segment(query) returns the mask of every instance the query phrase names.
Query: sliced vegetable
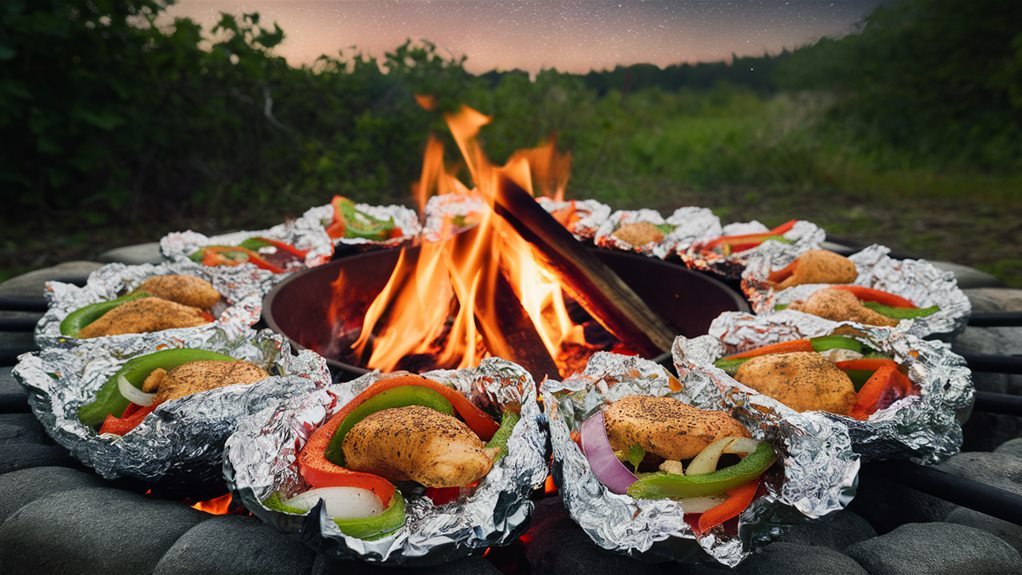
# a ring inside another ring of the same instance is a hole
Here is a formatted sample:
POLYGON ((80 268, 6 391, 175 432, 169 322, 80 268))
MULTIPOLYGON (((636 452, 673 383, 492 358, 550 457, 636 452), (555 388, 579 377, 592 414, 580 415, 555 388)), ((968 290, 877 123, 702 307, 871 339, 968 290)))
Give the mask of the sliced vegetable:
POLYGON ((755 451, 734 465, 706 474, 681 476, 659 472, 641 477, 629 486, 627 493, 634 498, 653 499, 671 498, 676 499, 715 495, 729 491, 762 476, 776 460, 776 455, 768 443, 762 441, 755 451))
POLYGON ((638 445, 633 445, 629 447, 627 454, 627 460, 635 472, 638 472, 638 467, 642 462, 646 455, 645 449, 638 445))
POLYGON ((207 266, 235 266, 245 263, 250 263, 273 273, 282 273, 284 269, 268 261, 255 251, 243 247, 233 246, 205 246, 189 256, 192 260, 207 266))
POLYGON ((319 500, 323 500, 326 512, 331 518, 340 519, 359 519, 381 514, 385 511, 387 507, 376 494, 369 490, 356 487, 327 487, 325 488, 314 488, 299 494, 283 502, 288 507, 308 510, 313 508, 319 500))
POLYGON ((811 352, 815 350, 812 343, 809 339, 801 339, 796 340, 771 344, 743 352, 724 357, 725 360, 744 359, 766 355, 799 352, 811 352))
POLYGON ((724 357, 715 361, 714 365, 733 377, 740 366, 747 360, 751 358, 766 355, 799 352, 822 352, 834 349, 845 349, 862 353, 863 345, 853 338, 842 336, 831 335, 771 344, 754 349, 724 357))
POLYGON ((581 429, 581 436, 582 450, 590 464, 597 479, 613 493, 621 494, 629 492, 629 487, 639 479, 617 458, 607 436, 603 412, 599 411, 583 422, 581 429))
POLYGON ((743 251, 754 248, 768 240, 792 243, 782 236, 794 227, 797 220, 790 220, 767 232, 719 237, 702 245, 704 249, 719 249, 726 255, 743 251))
POLYGON ((901 373, 896 365, 885 365, 876 370, 858 393, 854 404, 849 413, 850 417, 861 420, 865 420, 875 412, 888 406, 900 399, 913 393, 913 385, 906 375, 901 373))
POLYGON ((154 411, 159 404, 153 404, 145 407, 137 406, 133 404, 119 417, 108 414, 99 429, 99 434, 113 434, 123 436, 138 426, 148 415, 154 411))
POLYGON ((883 305, 876 302, 867 301, 862 304, 868 308, 873 310, 880 314, 893 319, 913 319, 932 315, 940 311, 940 307, 935 305, 925 308, 919 308, 895 307, 883 305))
POLYGON ((691 461, 686 471, 686 475, 697 475, 709 473, 716 471, 719 460, 724 451, 737 437, 730 436, 715 440, 700 451, 691 461))
POLYGON ((354 202, 342 196, 334 196, 330 203, 333 209, 333 220, 326 230, 328 235, 333 239, 346 238, 362 238, 376 241, 380 241, 403 236, 403 231, 395 225, 393 218, 382 219, 358 209, 354 202))
POLYGON ((491 449, 496 448, 500 450, 494 458, 494 464, 508 454, 507 442, 511 435, 515 426, 520 419, 520 415, 512 410, 506 409, 502 417, 500 426, 486 445, 486 448, 491 449))
POLYGON ((824 336, 815 337, 810 339, 811 344, 814 351, 821 352, 836 349, 846 349, 862 353, 863 347, 861 342, 851 337, 836 335, 824 336))
POLYGON ((108 312, 124 303, 149 296, 147 292, 136 291, 109 301, 99 302, 82 307, 68 314, 61 322, 59 327, 61 335, 72 337, 78 337, 79 333, 83 328, 97 320, 108 312))
POLYGON ((730 491, 726 500, 718 506, 708 510, 699 517, 698 530, 700 534, 708 531, 712 528, 740 515, 752 503, 758 490, 760 482, 756 480, 740 486, 730 491))
POLYGON ((717 496, 696 497, 678 500, 677 502, 685 514, 698 514, 703 513, 723 503, 726 499, 726 495, 715 495, 717 496))
POLYGON ((265 237, 255 237, 247 239, 239 244, 242 247, 256 252, 265 247, 273 247, 299 260, 303 260, 310 250, 303 250, 285 242, 265 237))
POLYGON ((156 394, 145 392, 131 384, 123 374, 117 376, 118 390, 124 398, 133 404, 145 407, 150 406, 153 402, 156 394))
MULTIPOLYGON (((389 500, 389 504, 385 510, 377 514, 360 518, 332 518, 344 534, 366 540, 378 539, 394 532, 402 527, 405 521, 405 500, 399 491, 394 491, 389 500)), ((266 508, 285 513, 300 515, 308 513, 311 508, 315 506, 316 501, 308 508, 299 507, 291 504, 294 499, 284 502, 276 491, 262 503, 266 508)))
POLYGON ((911 301, 903 297, 880 290, 863 286, 853 285, 837 285, 826 289, 831 289, 845 291, 852 293, 859 300, 865 302, 874 302, 886 306, 901 308, 916 308, 917 306, 911 301))

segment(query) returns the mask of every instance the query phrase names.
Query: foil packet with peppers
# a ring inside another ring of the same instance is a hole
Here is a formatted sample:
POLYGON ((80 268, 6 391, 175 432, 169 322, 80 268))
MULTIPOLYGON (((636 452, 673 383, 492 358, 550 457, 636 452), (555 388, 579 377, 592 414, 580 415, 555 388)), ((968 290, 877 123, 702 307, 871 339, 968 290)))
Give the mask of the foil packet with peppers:
POLYGON ((379 206, 353 202, 341 197, 335 197, 330 204, 310 208, 298 220, 311 226, 320 225, 336 245, 354 246, 365 249, 395 247, 412 241, 419 236, 421 229, 418 215, 415 211, 403 206, 395 205, 379 206))
POLYGON ((693 394, 730 405, 755 405, 779 417, 822 416, 848 428, 854 450, 865 460, 907 459, 926 464, 939 462, 959 452, 963 434, 956 414, 970 405, 974 391, 969 370, 961 357, 953 353, 947 343, 922 339, 895 329, 864 326, 847 322, 833 322, 798 312, 783 311, 767 317, 735 312, 725 312, 711 324, 708 335, 690 339, 679 337, 672 348, 681 383, 693 394), (849 377, 857 387, 856 405, 880 367, 892 360, 901 374, 896 377, 907 377, 911 387, 902 393, 895 390, 865 412, 840 415, 823 411, 808 411, 800 414, 778 400, 744 385, 724 371, 728 368, 720 358, 773 344, 807 339, 813 350, 823 354, 828 347, 838 353, 832 359, 849 377), (867 353, 861 360, 852 358, 841 361, 852 347, 860 347, 856 354, 867 353))
POLYGON ((486 213, 491 209, 489 204, 479 192, 454 192, 436 195, 429 198, 425 207, 425 221, 422 231, 422 238, 426 241, 434 242, 441 241, 478 225, 486 213))
MULTIPOLYGON (((884 291, 908 299, 920 309, 935 307, 935 311, 925 316, 899 320, 897 328, 920 337, 938 336, 951 337, 963 330, 971 313, 971 305, 967 297, 959 287, 952 272, 940 270, 925 260, 900 260, 890 257, 890 249, 884 246, 872 245, 848 257, 855 265, 857 276, 852 284, 884 291)), ((804 284, 777 291, 769 280, 771 273, 784 268, 793 262, 801 253, 786 246, 765 246, 749 259, 749 263, 742 277, 742 287, 756 314, 770 314, 796 301, 802 301, 818 290, 832 286, 829 284, 804 284)))
POLYGON ((222 267, 241 265, 252 265, 275 274, 289 273, 324 264, 330 260, 334 251, 334 245, 321 223, 307 218, 303 218, 282 223, 265 230, 236 232, 210 237, 193 231, 173 232, 160 239, 160 248, 163 256, 174 261, 191 260, 204 265, 222 267))
POLYGON ((685 245, 697 238, 712 236, 721 230, 718 218, 709 209, 696 207, 684 207, 676 210, 666 219, 657 211, 649 209, 614 212, 600 227, 594 239, 598 246, 626 251, 630 251, 664 259, 675 252, 678 245, 685 245))
POLYGON ((111 335, 81 340, 65 333, 69 329, 62 329, 62 324, 72 313, 102 302, 127 301, 143 282, 156 276, 173 275, 193 276, 209 282, 222 298, 210 311, 212 322, 194 327, 163 330, 162 334, 186 338, 194 333, 220 330, 239 337, 260 320, 263 295, 271 288, 272 279, 270 274, 248 266, 229 268, 214 268, 202 266, 189 261, 128 266, 118 263, 108 264, 92 273, 83 287, 52 281, 46 283, 44 292, 50 306, 36 326, 35 341, 40 348, 75 345, 85 341, 122 341, 137 337, 138 334, 111 335))
POLYGON ((595 200, 556 200, 542 195, 535 200, 580 241, 592 240, 596 235, 601 225, 610 217, 611 211, 610 207, 595 200))
POLYGON ((476 368, 427 372, 423 376, 448 387, 494 417, 506 407, 520 407, 520 416, 506 440, 506 452, 474 488, 462 489, 454 500, 436 504, 428 497, 415 493, 415 485, 404 485, 400 491, 413 492, 403 497, 404 521, 376 539, 354 537, 343 532, 327 512, 323 500, 304 513, 283 512, 278 505, 267 505, 272 498, 293 496, 306 491, 309 487, 299 470, 300 454, 313 434, 363 392, 400 374, 369 373, 347 383, 335 385, 295 398, 265 410, 244 421, 228 441, 223 469, 229 485, 248 509, 264 521, 287 533, 295 533, 308 545, 332 559, 358 559, 372 563, 430 565, 456 560, 491 546, 508 545, 524 532, 534 507, 528 495, 544 481, 547 473, 546 438, 533 380, 523 368, 505 360, 490 357, 476 368))
POLYGON ((793 220, 772 229, 757 221, 728 224, 717 232, 703 235, 691 241, 682 243, 677 246, 677 253, 684 263, 692 269, 711 272, 729 279, 737 279, 741 276, 751 257, 772 245, 781 245, 786 250, 796 255, 819 246, 825 240, 825 232, 813 223, 800 220, 793 220))
POLYGON ((640 358, 603 352, 593 355, 584 371, 561 382, 548 380, 541 386, 549 424, 554 461, 553 470, 565 508, 595 543, 606 549, 653 561, 702 562, 709 558, 733 568, 758 547, 780 537, 785 526, 818 518, 845 507, 854 497, 860 458, 852 452, 846 427, 820 414, 783 414, 773 411, 761 412, 754 403, 725 405, 718 394, 700 394, 683 380, 680 385, 661 365, 640 358), (681 504, 673 499, 638 499, 613 492, 598 478, 589 459, 572 437, 583 428, 583 423, 609 403, 631 396, 667 396, 704 410, 726 410, 757 439, 770 444, 777 456, 776 463, 761 477, 762 485, 751 503, 738 517, 736 532, 718 527, 697 536, 681 504))
POLYGON ((138 335, 124 340, 96 342, 86 341, 72 348, 50 348, 22 355, 12 373, 28 390, 31 409, 49 435, 78 459, 107 479, 129 477, 169 485, 179 481, 191 484, 213 484, 222 481, 223 444, 243 417, 328 384, 331 378, 323 358, 307 350, 294 357, 287 342, 269 330, 247 332, 240 336, 221 330, 209 330, 187 335, 160 333, 138 335), (249 384, 220 387, 159 403, 134 429, 123 435, 101 433, 82 422, 80 409, 99 400, 101 391, 131 362, 158 353, 178 351, 188 355, 199 349, 203 359, 213 352, 254 363, 267 371, 271 377, 249 384))

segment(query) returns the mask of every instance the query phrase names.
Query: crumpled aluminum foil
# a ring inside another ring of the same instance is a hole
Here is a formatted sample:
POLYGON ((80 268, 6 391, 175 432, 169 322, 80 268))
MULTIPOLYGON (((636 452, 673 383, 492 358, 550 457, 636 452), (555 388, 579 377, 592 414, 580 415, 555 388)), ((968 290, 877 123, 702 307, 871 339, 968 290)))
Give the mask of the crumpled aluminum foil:
POLYGON ((678 245, 678 254, 686 265, 692 269, 711 272, 727 278, 736 279, 741 276, 751 257, 772 246, 783 246, 785 250, 797 255, 807 250, 819 247, 825 239, 826 235, 823 229, 810 222, 798 220, 792 229, 782 235, 793 243, 789 244, 773 241, 767 241, 754 248, 727 256, 708 250, 702 249, 701 244, 719 237, 768 232, 769 228, 757 221, 729 224, 715 234, 703 236, 685 245, 678 245))
POLYGON ((579 241, 585 241, 593 239, 602 224, 610 217, 611 207, 595 200, 573 200, 559 201, 542 195, 535 200, 550 214, 569 207, 573 204, 579 219, 570 230, 579 241))
MULTIPOLYGON (((958 286, 953 273, 940 270, 925 260, 897 260, 889 256, 890 248, 874 244, 849 257, 855 263, 858 273, 854 284, 878 289, 906 297, 920 307, 939 306, 941 310, 929 316, 899 322, 898 328, 920 337, 935 335, 953 336, 963 330, 971 314, 971 302, 958 286)), ((742 279, 742 288, 757 314, 773 314, 775 306, 805 299, 815 291, 830 284, 809 284, 796 286, 777 292, 766 282, 770 272, 784 267, 802 253, 788 248, 794 247, 775 243, 751 257, 742 279)))
POLYGON ((798 312, 782 311, 767 317, 735 312, 726 312, 713 321, 707 335, 692 339, 678 338, 673 347, 675 362, 683 383, 695 393, 711 397, 721 390, 727 402, 752 401, 785 418, 799 414, 775 400, 743 385, 711 364, 723 356, 777 342, 828 335, 839 329, 844 336, 851 328, 857 331, 856 339, 874 349, 890 355, 900 364, 907 367, 908 376, 920 388, 920 394, 903 399, 871 415, 866 421, 820 412, 807 412, 800 415, 823 415, 847 427, 855 450, 865 460, 908 459, 925 464, 937 463, 957 453, 962 443, 962 431, 955 412, 969 405, 974 391, 969 370, 961 357, 952 352, 948 344, 938 341, 924 340, 897 329, 864 326, 848 322, 834 322, 798 312))
MULTIPOLYGON (((297 263, 286 270, 290 272, 321 265, 331 260, 334 249, 333 242, 320 222, 310 219, 298 219, 279 224, 266 230, 250 231, 242 231, 209 237, 193 231, 173 232, 160 239, 160 248, 163 256, 174 261, 186 259, 197 250, 204 246, 217 245, 236 246, 247 239, 255 237, 265 237, 287 243, 299 249, 309 250, 303 263, 297 263)), ((240 264, 245 267, 253 264, 240 264)))
POLYGON ((344 535, 319 505, 303 517, 266 509, 261 503, 277 490, 288 497, 307 489, 296 468, 297 455, 313 431, 353 398, 385 375, 376 372, 271 407, 244 421, 228 441, 223 469, 231 489, 238 494, 247 508, 264 521, 285 532, 298 533, 303 542, 331 558, 358 559, 375 563, 429 565, 455 560, 492 546, 508 544, 524 532, 534 507, 528 495, 545 480, 547 473, 546 434, 541 425, 534 381, 522 367, 505 360, 494 358, 484 360, 478 368, 429 372, 422 375, 451 386, 494 415, 502 404, 521 403, 521 417, 508 442, 508 454, 494 466, 471 496, 437 507, 426 497, 407 497, 405 526, 393 534, 371 542, 344 535))
POLYGON ((104 478, 132 477, 151 482, 183 481, 201 483, 222 481, 221 465, 224 442, 243 417, 292 397, 305 394, 331 382, 326 362, 314 352, 303 351, 297 357, 292 355, 288 343, 280 336, 268 330, 257 332, 250 330, 241 338, 222 329, 185 334, 159 333, 137 335, 125 340, 97 342, 87 341, 67 349, 53 348, 22 355, 12 373, 30 392, 29 403, 36 416, 51 437, 104 478), (77 415, 77 408, 94 400, 96 392, 128 359, 162 349, 187 347, 211 350, 254 362, 269 370, 272 377, 254 384, 229 386, 195 394, 163 403, 135 429, 124 436, 100 435, 80 422, 77 415))
POLYGON ((473 191, 469 193, 458 193, 454 192, 431 196, 425 205, 425 223, 422 230, 422 239, 431 242, 440 241, 475 226, 475 224, 461 226, 454 224, 453 219, 459 216, 468 217, 478 214, 482 214, 491 209, 489 203, 477 192, 473 191))
POLYGON ((202 326, 165 330, 164 334, 187 338, 194 332, 210 332, 223 329, 238 338, 260 320, 263 295, 272 287, 272 274, 253 266, 219 267, 202 266, 188 260, 158 264, 128 265, 113 262, 91 273, 84 287, 58 282, 47 282, 44 290, 50 307, 36 326, 35 341, 40 348, 75 345, 84 341, 105 341, 118 342, 137 337, 136 333, 81 340, 60 334, 60 323, 71 312, 94 303, 112 300, 133 290, 151 277, 171 274, 195 276, 210 282, 221 295, 223 300, 213 309, 216 321, 202 326))
POLYGON ((683 377, 680 392, 667 371, 657 363, 639 358, 603 352, 593 355, 584 371, 561 382, 547 380, 541 388, 549 422, 554 459, 554 474, 566 509, 593 541, 606 549, 652 560, 694 561, 705 557, 699 549, 720 563, 734 567, 757 547, 781 536, 784 526, 823 516, 846 506, 854 496, 860 460, 852 451, 846 427, 819 414, 760 413, 757 401, 724 402, 714 386, 683 377), (698 539, 683 519, 683 508, 674 500, 638 500, 609 492, 593 473, 590 464, 570 435, 573 430, 579 430, 583 421, 606 404, 630 395, 670 396, 700 408, 721 410, 723 405, 758 439, 768 441, 782 454, 783 474, 776 469, 764 477, 766 494, 757 498, 739 518, 738 537, 728 536, 718 527, 698 539))
MULTIPOLYGON (((421 233, 421 226, 418 215, 415 211, 404 206, 396 205, 379 206, 360 203, 356 203, 356 209, 377 218, 384 219, 391 218, 395 224, 402 232, 401 236, 381 241, 377 241, 364 238, 341 238, 333 240, 336 244, 369 248, 381 248, 394 247, 414 240, 421 233)), ((333 206, 327 205, 310 208, 298 220, 305 222, 325 228, 333 221, 333 206)))
POLYGON ((615 212, 601 225, 594 239, 597 246, 635 252, 664 259, 676 251, 678 245, 686 245, 697 239, 707 237, 716 237, 720 231, 720 224, 718 219, 709 209, 696 207, 684 207, 676 210, 666 219, 657 211, 649 209, 615 212), (655 225, 669 224, 675 226, 674 230, 664 236, 661 242, 651 242, 641 246, 634 246, 614 235, 615 231, 625 223, 649 222, 655 225))

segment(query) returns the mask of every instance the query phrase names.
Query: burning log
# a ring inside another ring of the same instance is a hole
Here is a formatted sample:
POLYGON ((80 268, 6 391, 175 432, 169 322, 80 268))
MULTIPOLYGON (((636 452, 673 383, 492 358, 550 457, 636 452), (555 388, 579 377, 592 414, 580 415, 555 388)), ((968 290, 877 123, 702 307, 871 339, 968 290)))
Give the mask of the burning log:
POLYGON ((625 344, 649 358, 669 350, 675 336, 675 330, 647 306, 631 288, 542 208, 528 192, 503 173, 499 173, 494 208, 522 237, 535 247, 535 251, 544 259, 547 267, 555 272, 562 285, 584 309, 625 344))

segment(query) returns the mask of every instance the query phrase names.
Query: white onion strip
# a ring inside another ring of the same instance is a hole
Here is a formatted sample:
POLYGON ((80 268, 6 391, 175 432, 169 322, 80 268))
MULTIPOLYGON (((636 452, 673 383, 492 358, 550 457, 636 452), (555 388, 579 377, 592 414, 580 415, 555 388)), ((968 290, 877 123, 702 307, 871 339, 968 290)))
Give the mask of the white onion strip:
POLYGON ((130 402, 137 405, 145 407, 151 406, 154 401, 156 393, 146 393, 131 384, 124 375, 119 375, 117 381, 118 385, 118 389, 122 396, 130 402))
POLYGON ((387 509, 377 496, 371 490, 353 487, 323 487, 309 490, 284 501, 285 505, 306 510, 312 509, 321 498, 324 502, 327 515, 336 519, 358 519, 378 515, 387 509))

